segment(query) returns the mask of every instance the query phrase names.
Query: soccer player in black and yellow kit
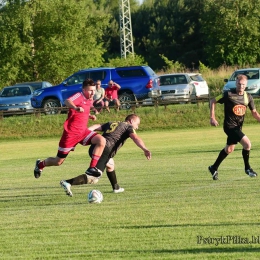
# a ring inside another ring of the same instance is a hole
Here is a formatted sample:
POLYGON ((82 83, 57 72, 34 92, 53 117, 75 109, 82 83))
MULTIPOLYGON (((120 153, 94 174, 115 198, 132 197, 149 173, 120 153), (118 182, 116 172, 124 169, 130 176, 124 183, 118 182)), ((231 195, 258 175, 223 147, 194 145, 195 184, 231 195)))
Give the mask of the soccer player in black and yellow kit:
POLYGON ((249 163, 249 156, 251 147, 251 143, 248 137, 242 132, 242 128, 247 107, 249 107, 253 117, 260 123, 260 116, 255 107, 253 99, 251 95, 245 91, 247 84, 247 76, 243 75, 238 75, 236 79, 236 89, 225 92, 221 95, 217 97, 212 99, 210 103, 210 124, 213 126, 217 126, 219 125, 215 117, 215 107, 217 103, 224 104, 224 124, 223 128, 227 136, 227 140, 226 145, 220 152, 214 164, 208 167, 208 169, 212 175, 213 180, 218 180, 218 167, 227 156, 234 151, 235 146, 238 142, 243 146, 242 152, 242 156, 244 161, 245 169, 245 173, 251 177, 256 177, 257 173, 252 169, 249 163))
MULTIPOLYGON (((103 132, 102 136, 106 139, 106 145, 101 157, 100 156, 98 164, 96 167, 103 172, 106 169, 107 176, 111 184, 114 193, 119 193, 125 190, 118 185, 115 170, 114 157, 118 151, 124 144, 127 139, 131 138, 137 146, 143 150, 145 156, 149 161, 151 158, 151 152, 146 148, 145 144, 141 138, 137 135, 135 130, 137 130, 140 123, 140 117, 134 114, 126 116, 125 121, 115 122, 108 122, 104 124, 97 124, 88 128, 91 130, 95 130, 103 132)), ((83 174, 68 180, 62 180, 60 183, 63 188, 68 196, 73 196, 71 190, 71 185, 79 185, 86 184, 97 183, 98 178, 93 177, 93 179, 89 179, 92 177, 85 174, 83 174)), ((89 150, 89 155, 91 156, 96 145, 92 145, 89 150)))

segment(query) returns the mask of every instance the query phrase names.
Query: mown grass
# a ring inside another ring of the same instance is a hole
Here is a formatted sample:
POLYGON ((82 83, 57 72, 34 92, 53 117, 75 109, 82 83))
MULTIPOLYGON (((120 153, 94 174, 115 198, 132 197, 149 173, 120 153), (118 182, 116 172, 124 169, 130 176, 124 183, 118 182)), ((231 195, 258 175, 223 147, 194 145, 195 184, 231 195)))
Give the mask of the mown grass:
MULTIPOLYGON (((107 178, 103 176, 98 184, 94 186, 88 185, 73 187, 73 198, 67 197, 59 185, 60 180, 75 176, 84 172, 89 163, 86 147, 78 146, 75 152, 71 153, 62 166, 45 168, 42 177, 36 180, 33 176, 34 159, 55 156, 59 138, 26 139, 1 141, 1 155, 0 159, 1 185, 0 210, 1 214, 0 259, 7 259, 212 259, 260 259, 259 222, 259 178, 250 178, 244 174, 240 147, 224 161, 219 170, 219 181, 213 181, 206 167, 213 163, 218 153, 225 143, 225 136, 221 128, 204 127, 199 129, 173 129, 169 131, 141 131, 140 135, 152 152, 152 161, 147 161, 141 151, 129 139, 116 157, 116 162, 119 184, 126 189, 123 194, 113 194, 107 178), (86 194, 94 187, 103 192, 104 200, 100 205, 87 204, 86 194), (199 244, 198 235, 204 238, 237 237, 227 243, 217 244, 212 240, 202 240, 199 244), (252 244, 238 242, 245 238, 250 240, 253 236, 259 240, 252 244)), ((252 141, 251 162, 253 168, 259 172, 260 145, 258 136, 259 126, 246 124, 243 128, 252 141)))

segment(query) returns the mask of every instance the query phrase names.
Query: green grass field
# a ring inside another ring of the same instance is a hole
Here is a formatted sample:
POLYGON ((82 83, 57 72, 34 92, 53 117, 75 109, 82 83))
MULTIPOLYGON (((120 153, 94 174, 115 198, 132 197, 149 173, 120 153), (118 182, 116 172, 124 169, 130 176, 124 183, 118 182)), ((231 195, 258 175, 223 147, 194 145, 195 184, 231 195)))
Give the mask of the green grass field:
MULTIPOLYGON (((97 185, 73 186, 73 197, 67 197, 59 184, 60 180, 76 176, 83 173, 89 164, 88 149, 79 145, 69 156, 62 166, 45 168, 41 178, 36 180, 33 176, 34 163, 37 158, 44 158, 56 155, 59 138, 34 140, 1 141, 0 171, 1 175, 0 198, 1 226, 0 247, 0 259, 145 259, 260 259, 259 198, 259 178, 250 178, 244 172, 240 145, 223 163, 219 169, 219 181, 213 181, 207 170, 208 165, 212 164, 225 143, 226 138, 221 128, 214 128, 207 127, 203 129, 177 130, 157 132, 144 132, 140 135, 152 152, 152 160, 148 162, 140 149, 129 139, 115 158, 119 183, 126 191, 121 194, 113 194, 105 173, 97 185), (87 193, 94 188, 99 189, 104 194, 104 201, 100 204, 87 204, 87 193), (252 244, 252 236, 255 240, 252 244)), ((260 173, 259 160, 260 156, 259 125, 245 125, 244 130, 252 141, 251 165, 255 171, 260 173)))

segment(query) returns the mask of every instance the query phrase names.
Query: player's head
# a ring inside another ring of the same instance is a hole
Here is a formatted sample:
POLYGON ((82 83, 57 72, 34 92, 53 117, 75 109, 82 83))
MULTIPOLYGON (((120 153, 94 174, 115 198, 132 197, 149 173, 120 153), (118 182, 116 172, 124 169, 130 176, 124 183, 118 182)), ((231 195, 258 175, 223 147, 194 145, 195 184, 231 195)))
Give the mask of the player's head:
POLYGON ((135 130, 138 129, 140 122, 140 117, 134 114, 132 114, 128 115, 125 119, 125 121, 131 124, 135 130))
POLYGON ((247 83, 248 79, 246 75, 240 74, 238 76, 237 74, 236 81, 236 88, 237 92, 243 93, 247 85, 247 83))
POLYGON ((95 82, 91 79, 87 79, 83 82, 82 87, 82 91, 84 95, 87 99, 93 99, 93 97, 95 93, 96 87, 95 82))

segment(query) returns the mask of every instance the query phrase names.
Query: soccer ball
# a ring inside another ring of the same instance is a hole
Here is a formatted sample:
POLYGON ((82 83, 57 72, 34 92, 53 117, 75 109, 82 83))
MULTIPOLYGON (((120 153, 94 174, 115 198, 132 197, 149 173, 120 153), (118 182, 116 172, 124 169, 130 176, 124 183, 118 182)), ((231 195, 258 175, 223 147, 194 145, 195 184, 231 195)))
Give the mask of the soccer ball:
POLYGON ((103 200, 103 194, 98 190, 91 190, 88 195, 88 202, 91 203, 101 203, 103 200))

